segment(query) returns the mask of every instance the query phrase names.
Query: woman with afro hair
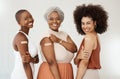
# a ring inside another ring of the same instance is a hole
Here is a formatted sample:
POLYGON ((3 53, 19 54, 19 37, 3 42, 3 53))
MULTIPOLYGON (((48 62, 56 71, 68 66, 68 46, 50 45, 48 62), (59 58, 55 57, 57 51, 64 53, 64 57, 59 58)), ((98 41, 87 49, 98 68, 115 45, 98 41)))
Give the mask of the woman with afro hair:
POLYGON ((78 52, 74 60, 74 62, 77 66, 78 67, 77 72, 76 79, 100 79, 99 74, 99 72, 98 72, 101 67, 100 60, 100 43, 99 39, 98 34, 102 34, 102 33, 106 32, 108 26, 107 23, 108 16, 107 13, 101 5, 97 5, 89 4, 88 5, 82 4, 84 5, 77 6, 75 10, 74 11, 74 20, 76 27, 77 31, 79 34, 84 35, 84 37, 81 44, 80 45, 78 52), (87 55, 82 55, 85 54, 87 55))

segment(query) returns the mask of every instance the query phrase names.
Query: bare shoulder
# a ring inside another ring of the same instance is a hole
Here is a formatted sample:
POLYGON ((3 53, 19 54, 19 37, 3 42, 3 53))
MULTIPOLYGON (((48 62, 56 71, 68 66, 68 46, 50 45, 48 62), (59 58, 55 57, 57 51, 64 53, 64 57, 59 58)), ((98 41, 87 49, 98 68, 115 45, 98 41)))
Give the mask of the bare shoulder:
POLYGON ((96 37, 94 35, 90 34, 86 35, 85 36, 85 40, 92 40, 96 37))
POLYGON ((52 41, 48 38, 50 37, 45 37, 40 41, 40 45, 43 45, 45 43, 52 43, 52 41))
POLYGON ((94 43, 96 39, 96 36, 91 34, 87 34, 89 35, 85 35, 84 39, 86 40, 84 41, 93 42, 94 43))
POLYGON ((27 37, 23 34, 19 32, 20 33, 17 33, 13 41, 13 42, 17 44, 19 42, 24 41, 28 41, 27 37))

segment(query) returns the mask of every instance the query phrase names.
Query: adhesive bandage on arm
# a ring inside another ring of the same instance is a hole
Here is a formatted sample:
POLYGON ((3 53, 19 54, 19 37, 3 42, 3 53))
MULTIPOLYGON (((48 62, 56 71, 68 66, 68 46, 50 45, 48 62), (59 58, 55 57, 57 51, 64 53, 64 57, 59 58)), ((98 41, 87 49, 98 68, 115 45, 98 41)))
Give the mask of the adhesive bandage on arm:
POLYGON ((44 46, 51 46, 53 44, 51 43, 45 43, 44 46))
POLYGON ((21 44, 27 44, 29 42, 25 41, 21 41, 21 44))

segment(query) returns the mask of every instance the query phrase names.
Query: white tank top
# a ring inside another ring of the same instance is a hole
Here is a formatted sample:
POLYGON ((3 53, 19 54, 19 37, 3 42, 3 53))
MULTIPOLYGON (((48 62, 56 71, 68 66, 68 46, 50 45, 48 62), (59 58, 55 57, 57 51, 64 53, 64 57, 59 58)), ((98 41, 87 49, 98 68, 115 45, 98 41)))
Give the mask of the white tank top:
MULTIPOLYGON (((70 63, 74 55, 73 53, 65 49, 66 48, 58 43, 54 43, 54 47, 56 59, 58 63, 70 63)), ((65 41, 67 41, 67 38, 68 34, 62 31, 57 32, 52 30, 48 30, 48 31, 44 33, 41 39, 41 40, 45 37, 49 37, 51 33, 52 34, 53 34, 57 37, 65 41)), ((41 50, 42 59, 45 63, 46 61, 46 60, 43 54, 42 55, 42 51, 41 50)))
MULTIPOLYGON (((11 78, 9 79, 27 79, 26 73, 25 72, 22 61, 20 54, 20 52, 15 50, 14 49, 15 61, 14 65, 15 63, 14 68, 11 74, 11 78)), ((18 31, 22 33, 27 37, 28 41, 28 46, 29 52, 32 57, 35 57, 38 53, 38 51, 36 47, 33 42, 32 42, 30 37, 28 35, 21 31, 18 31)), ((30 63, 30 65, 32 69, 33 74, 34 76, 34 72, 35 68, 34 70, 34 64, 32 63, 30 63)))

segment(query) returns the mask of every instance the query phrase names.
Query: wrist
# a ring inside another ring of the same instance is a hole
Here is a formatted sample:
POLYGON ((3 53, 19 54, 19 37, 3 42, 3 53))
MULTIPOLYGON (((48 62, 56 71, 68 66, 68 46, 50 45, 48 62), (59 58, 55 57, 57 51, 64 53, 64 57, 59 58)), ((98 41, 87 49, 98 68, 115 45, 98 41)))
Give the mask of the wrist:
POLYGON ((59 43, 62 44, 63 40, 60 39, 59 43))

